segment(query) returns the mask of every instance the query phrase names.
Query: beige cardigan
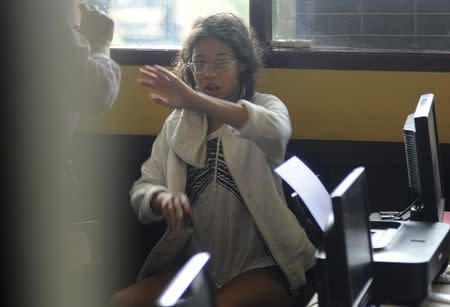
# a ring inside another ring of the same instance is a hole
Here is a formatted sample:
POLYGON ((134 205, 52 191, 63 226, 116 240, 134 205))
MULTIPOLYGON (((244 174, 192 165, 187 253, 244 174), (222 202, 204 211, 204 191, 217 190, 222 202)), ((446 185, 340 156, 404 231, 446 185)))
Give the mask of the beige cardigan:
MULTIPOLYGON (((221 137, 225 160, 246 205, 248 210, 273 257, 286 276, 293 291, 305 283, 305 272, 315 264, 315 249, 294 215, 286 205, 280 178, 273 172, 274 168, 283 162, 286 146, 291 134, 291 126, 287 108, 278 98, 272 95, 256 93, 251 102, 242 99, 237 102, 247 108, 249 119, 239 131, 225 124, 221 137)), ((150 202, 154 194, 160 191, 185 192, 186 180, 186 162, 200 168, 205 164, 206 151, 207 121, 205 115, 182 109, 172 111, 167 119, 161 132, 155 140, 150 158, 141 166, 141 178, 134 183, 130 193, 132 206, 142 222, 146 223, 161 220, 161 217, 155 215, 150 208, 150 202)), ((166 232, 147 258, 139 274, 139 279, 169 267, 173 263, 192 235, 192 229, 180 225, 176 231, 166 232)))

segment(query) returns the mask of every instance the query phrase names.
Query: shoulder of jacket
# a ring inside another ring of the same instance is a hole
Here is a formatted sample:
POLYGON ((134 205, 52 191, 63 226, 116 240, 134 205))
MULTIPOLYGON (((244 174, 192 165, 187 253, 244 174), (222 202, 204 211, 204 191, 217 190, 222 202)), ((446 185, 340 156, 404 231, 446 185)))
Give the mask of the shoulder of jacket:
POLYGON ((270 94, 255 92, 254 96, 252 97, 251 102, 257 104, 262 104, 268 102, 281 102, 281 101, 277 96, 270 94))
POLYGON ((164 122, 162 130, 173 130, 179 121, 181 116, 181 110, 179 109, 175 109, 168 115, 164 122))

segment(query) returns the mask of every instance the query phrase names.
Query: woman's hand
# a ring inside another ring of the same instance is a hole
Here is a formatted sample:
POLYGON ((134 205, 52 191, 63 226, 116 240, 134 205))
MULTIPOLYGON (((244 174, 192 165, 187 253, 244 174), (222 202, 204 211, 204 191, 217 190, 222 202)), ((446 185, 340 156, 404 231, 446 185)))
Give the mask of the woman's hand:
POLYGON ((181 223, 190 221, 192 217, 192 208, 187 197, 184 193, 159 192, 158 194, 153 197, 151 205, 153 211, 157 214, 163 215, 165 217, 169 230, 174 230, 181 223))
POLYGON ((193 96, 196 92, 170 71, 158 65, 152 66, 146 65, 140 68, 140 76, 137 82, 143 87, 151 88, 159 92, 161 95, 154 93, 150 94, 150 98, 157 103, 166 107, 173 108, 190 108, 193 96))

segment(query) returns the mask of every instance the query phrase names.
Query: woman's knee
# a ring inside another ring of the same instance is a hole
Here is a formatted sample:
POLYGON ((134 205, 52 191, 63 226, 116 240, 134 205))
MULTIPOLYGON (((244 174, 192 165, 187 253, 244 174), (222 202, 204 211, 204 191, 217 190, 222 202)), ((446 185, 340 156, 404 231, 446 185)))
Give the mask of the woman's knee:
POLYGON ((281 272, 279 272, 277 268, 269 268, 265 269, 257 269, 243 273, 220 289, 218 292, 217 301, 217 305, 220 307, 255 306, 271 306, 269 307, 291 306, 294 300, 289 291, 288 284, 281 272))
POLYGON ((118 292, 113 295, 112 296, 109 303, 109 306, 114 307, 125 306, 129 306, 133 303, 130 295, 128 295, 127 289, 124 289, 118 292))
POLYGON ((152 306, 156 300, 170 281, 174 274, 174 271, 167 271, 150 276, 126 288, 119 291, 112 296, 110 302, 110 306, 118 307, 131 306, 152 306))
POLYGON ((135 284, 116 293, 111 297, 109 306, 114 307, 120 307, 143 306, 153 306, 153 303, 156 299, 158 294, 150 288, 148 292, 142 287, 136 287, 136 284, 135 284))

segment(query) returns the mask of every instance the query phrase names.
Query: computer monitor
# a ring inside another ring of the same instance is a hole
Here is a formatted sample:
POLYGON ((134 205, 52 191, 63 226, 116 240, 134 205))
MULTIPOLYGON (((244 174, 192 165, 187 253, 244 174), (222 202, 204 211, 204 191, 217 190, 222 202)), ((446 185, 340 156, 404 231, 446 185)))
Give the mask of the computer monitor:
POLYGON ((434 94, 423 94, 420 98, 413 114, 408 115, 404 125, 404 142, 409 186, 414 195, 416 205, 411 208, 411 219, 432 222, 437 222, 442 221, 445 208, 445 201, 443 185, 443 177, 440 160, 439 144, 435 106, 434 94))
POLYGON ((193 255, 187 262, 178 272, 157 300, 156 306, 161 307, 165 306, 190 307, 215 307, 215 296, 211 285, 205 275, 204 268, 210 257, 209 253, 203 252, 193 255))
POLYGON ((333 212, 330 216, 324 239, 324 248, 326 260, 326 285, 319 288, 319 306, 347 307, 363 307, 370 306, 371 302, 373 278, 372 255, 368 214, 368 205, 366 187, 365 171, 364 167, 358 167, 351 172, 336 188, 332 193, 332 202, 333 212), (320 289, 326 292, 321 294, 320 289))

